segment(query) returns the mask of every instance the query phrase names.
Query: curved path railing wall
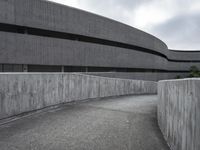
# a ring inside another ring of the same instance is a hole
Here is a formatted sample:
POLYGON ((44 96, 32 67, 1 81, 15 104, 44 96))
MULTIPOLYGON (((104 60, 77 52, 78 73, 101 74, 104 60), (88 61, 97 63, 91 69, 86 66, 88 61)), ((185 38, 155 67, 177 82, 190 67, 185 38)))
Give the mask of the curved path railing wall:
POLYGON ((43 74, 39 73, 29 74, 31 73, 23 74, 19 73, 9 74, 0 74, 0 120, 9 117, 23 113, 40 109, 54 105, 75 101, 85 100, 88 99, 101 98, 113 96, 118 96, 136 94, 156 94, 157 90, 157 82, 146 81, 132 80, 100 77, 85 75, 78 74, 56 73, 52 74, 48 73, 43 74))
MULTIPOLYGON (((7 72, 11 70, 16 70, 20 71, 19 67, 23 67, 23 65, 27 65, 28 71, 36 71, 40 72, 40 66, 65 67, 85 67, 85 71, 92 67, 94 73, 95 69, 102 70, 97 72, 107 72, 107 70, 115 72, 126 72, 126 76, 130 75, 130 73, 135 74, 135 79, 139 79, 136 74, 140 74, 143 79, 155 80, 171 78, 188 73, 190 67, 194 65, 200 68, 200 52, 180 52, 169 50, 166 44, 157 38, 149 34, 132 27, 126 25, 110 19, 80 10, 62 5, 42 0, 8 0, 0 2, 0 70, 7 72), (29 69, 29 67, 34 65, 36 66, 36 70, 29 69)), ((119 74, 121 73, 116 73, 119 77, 124 77, 119 74)), ((74 72, 80 72, 80 69, 74 72)), ((131 79, 133 76, 129 76, 131 79)))
POLYGON ((158 122, 162 132, 165 138, 172 150, 200 150, 200 142, 199 144, 200 136, 200 94, 199 95, 200 87, 200 79, 185 79, 183 80, 178 80, 160 81, 158 84, 158 122))

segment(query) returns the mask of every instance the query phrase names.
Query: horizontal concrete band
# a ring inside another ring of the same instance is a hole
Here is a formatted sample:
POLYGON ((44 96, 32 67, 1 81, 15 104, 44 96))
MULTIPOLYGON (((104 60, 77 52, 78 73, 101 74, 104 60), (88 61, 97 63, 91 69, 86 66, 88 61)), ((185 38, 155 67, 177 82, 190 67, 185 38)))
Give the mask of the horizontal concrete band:
POLYGON ((36 28, 28 27, 23 26, 0 23, 0 31, 5 32, 15 33, 20 34, 25 34, 38 36, 55 38, 59 39, 63 39, 77 41, 97 44, 111 46, 118 48, 124 48, 126 49, 138 51, 155 55, 165 58, 169 61, 172 62, 186 62, 200 63, 199 57, 197 56, 200 56, 200 52, 198 51, 190 53, 181 51, 181 53, 177 51, 171 50, 168 56, 162 53, 151 49, 138 46, 129 44, 127 44, 120 42, 103 39, 98 38, 94 37, 91 37, 78 34, 74 34, 62 32, 48 30, 36 28), (195 58, 193 57, 196 56, 195 58))
POLYGON ((73 41, 64 39, 60 39, 45 37, 36 36, 32 35, 11 33, 4 32, 0 32, 0 41, 1 39, 0 48, 0 64, 27 64, 42 65, 46 65, 77 66, 83 66, 106 67, 129 68, 159 69, 173 71, 184 71, 189 70, 191 66, 196 65, 194 66, 200 67, 200 63, 186 63, 168 62, 165 58, 150 54, 138 51, 130 50, 124 48, 120 48, 112 46, 103 45, 91 43, 86 43, 77 41, 73 41))
POLYGON ((200 143, 199 145, 200 137, 200 95, 199 90, 200 92, 200 79, 184 79, 182 80, 178 80, 160 81, 158 84, 158 97, 159 101, 158 108, 158 119, 159 125, 165 138, 172 150, 200 150, 200 143))
POLYGON ((63 39, 36 36, 24 34, 9 33, 5 32, 0 32, 0 54, 0 63, 11 64, 26 64, 49 65, 83 66, 108 67, 112 67, 135 68, 148 68, 163 69, 163 67, 167 61, 166 59, 152 54, 144 53, 139 51, 135 51, 122 48, 91 43, 88 43, 63 39), (141 61, 141 58, 145 58, 146 61, 141 61))
POLYGON ((0 119, 6 118, 15 115, 22 113, 40 109, 50 106, 68 102, 77 101, 88 99, 96 98, 100 98, 112 96, 128 95, 133 94, 155 94, 157 91, 157 83, 155 82, 134 80, 121 79, 113 78, 109 78, 93 76, 77 74, 57 73, 51 74, 47 73, 43 74, 38 73, 30 74, 22 74, 0 74, 0 111, 0 119))

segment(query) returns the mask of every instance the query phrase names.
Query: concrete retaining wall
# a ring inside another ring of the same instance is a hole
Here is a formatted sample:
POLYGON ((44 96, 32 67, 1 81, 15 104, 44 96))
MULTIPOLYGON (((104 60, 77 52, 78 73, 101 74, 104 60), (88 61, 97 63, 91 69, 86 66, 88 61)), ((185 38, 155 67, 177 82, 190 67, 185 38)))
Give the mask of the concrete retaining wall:
POLYGON ((93 98, 99 98, 104 97, 124 95, 135 94, 155 94, 157 91, 157 82, 143 81, 129 80, 125 79, 109 78, 93 76, 77 74, 55 73, 56 74, 44 73, 46 74, 36 73, 32 74, 26 73, 28 74, 0 74, 0 119, 10 117, 21 113, 35 110, 54 105, 69 102, 76 101, 93 98))
POLYGON ((158 119, 159 125, 163 133, 165 138, 172 150, 199 150, 200 148, 200 91, 200 79, 185 79, 181 80, 160 81, 158 84, 158 96, 159 100, 158 109, 158 119))

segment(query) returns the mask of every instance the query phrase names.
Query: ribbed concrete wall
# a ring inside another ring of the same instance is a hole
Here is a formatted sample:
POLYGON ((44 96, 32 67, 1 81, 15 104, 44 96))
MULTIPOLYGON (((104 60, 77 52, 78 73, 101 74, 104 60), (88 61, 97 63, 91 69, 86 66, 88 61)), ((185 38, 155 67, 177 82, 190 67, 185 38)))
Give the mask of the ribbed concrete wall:
POLYGON ((170 50, 169 48, 168 58, 175 60, 199 60, 200 55, 200 51, 191 51, 193 50, 189 51, 175 50, 170 50))
POLYGON ((199 150, 200 148, 200 91, 200 79, 185 79, 181 80, 177 80, 161 81, 158 84, 158 97, 159 101, 158 108, 158 119, 159 125, 163 133, 165 138, 172 150, 199 150))
POLYGON ((142 68, 161 69, 166 66, 167 60, 161 57, 155 55, 127 49, 123 48, 116 47, 97 44, 91 43, 68 40, 62 39, 58 39, 46 37, 42 37, 24 34, 19 34, 3 32, 0 32, 0 63, 13 64, 24 64, 47 65, 61 65, 65 66, 69 65, 74 66, 85 66, 108 67, 113 67, 136 68, 142 68), (145 61, 141 61, 141 58, 145 58, 145 61))
POLYGON ((31 111, 58 104, 63 103, 82 100, 86 99, 107 97, 112 96, 128 95, 133 94, 155 94, 157 91, 157 83, 155 82, 142 81, 111 78, 99 77, 86 75, 76 74, 54 73, 56 74, 42 74, 37 73, 33 74, 0 74, 0 119, 5 118, 25 112, 31 111))

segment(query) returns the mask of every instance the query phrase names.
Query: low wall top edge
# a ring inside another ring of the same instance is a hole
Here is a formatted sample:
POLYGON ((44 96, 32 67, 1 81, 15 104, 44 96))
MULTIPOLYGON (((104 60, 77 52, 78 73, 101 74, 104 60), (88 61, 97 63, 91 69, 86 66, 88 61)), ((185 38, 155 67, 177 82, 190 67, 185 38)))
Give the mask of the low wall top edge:
POLYGON ((90 75, 78 73, 57 73, 45 72, 39 73, 41 72, 30 72, 32 73, 28 72, 19 72, 13 73, 15 72, 11 73, 13 72, 7 72, 3 73, 0 73, 0 77, 2 75, 70 75, 85 76, 97 78, 106 79, 121 80, 125 81, 123 80, 130 81, 143 81, 147 83, 149 82, 150 83, 158 83, 154 81, 139 80, 131 79, 116 78, 108 77, 99 76, 91 75, 90 75))
POLYGON ((177 79, 165 80, 161 80, 158 82, 172 82, 185 81, 200 81, 200 78, 185 78, 183 79, 177 79))

